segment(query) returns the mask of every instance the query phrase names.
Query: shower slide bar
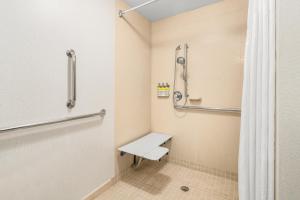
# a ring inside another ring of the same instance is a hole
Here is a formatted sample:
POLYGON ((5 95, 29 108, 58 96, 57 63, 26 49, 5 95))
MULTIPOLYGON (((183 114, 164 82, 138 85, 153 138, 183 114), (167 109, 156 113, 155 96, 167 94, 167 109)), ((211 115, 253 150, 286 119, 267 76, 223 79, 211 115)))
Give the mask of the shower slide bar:
POLYGON ((123 17, 124 15, 125 14, 129 12, 133 11, 137 9, 153 3, 158 1, 160 0, 151 0, 149 1, 148 1, 144 3, 139 5, 126 10, 120 10, 119 13, 119 17, 123 17))
POLYGON ((174 105, 174 108, 180 110, 197 110, 204 111, 215 112, 232 113, 241 113, 241 109, 237 108, 218 108, 210 107, 194 106, 186 106, 174 105))
POLYGON ((82 115, 74 117, 65 118, 53 121, 40 122, 40 123, 29 124, 12 127, 4 128, 0 129, 0 134, 6 133, 6 132, 19 130, 32 128, 36 127, 49 125, 61 123, 65 122, 78 120, 88 118, 99 116, 103 117, 106 115, 106 111, 107 110, 103 109, 99 112, 85 115, 82 115))

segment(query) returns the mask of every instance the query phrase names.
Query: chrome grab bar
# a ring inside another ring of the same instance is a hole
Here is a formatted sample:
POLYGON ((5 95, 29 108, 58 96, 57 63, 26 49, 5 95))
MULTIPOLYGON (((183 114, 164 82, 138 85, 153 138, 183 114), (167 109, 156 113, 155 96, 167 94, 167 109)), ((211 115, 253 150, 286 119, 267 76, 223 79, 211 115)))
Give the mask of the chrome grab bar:
POLYGON ((6 132, 19 130, 23 129, 27 129, 42 126, 56 124, 65 122, 77 120, 81 119, 94 117, 99 116, 103 117, 106 115, 106 111, 107 110, 103 109, 99 112, 85 115, 82 115, 74 117, 65 118, 53 121, 48 121, 39 123, 29 124, 12 127, 4 128, 0 129, 0 134, 6 133, 6 132))
POLYGON ((72 49, 71 49, 67 51, 66 54, 68 57, 68 97, 67 106, 70 110, 71 109, 75 107, 76 97, 76 55, 74 50, 72 49))
POLYGON ((232 113, 236 113, 240 114, 241 113, 241 109, 239 108, 219 108, 211 107, 195 106, 186 106, 174 105, 175 110, 176 109, 183 110, 195 110, 206 111, 215 112, 232 113))

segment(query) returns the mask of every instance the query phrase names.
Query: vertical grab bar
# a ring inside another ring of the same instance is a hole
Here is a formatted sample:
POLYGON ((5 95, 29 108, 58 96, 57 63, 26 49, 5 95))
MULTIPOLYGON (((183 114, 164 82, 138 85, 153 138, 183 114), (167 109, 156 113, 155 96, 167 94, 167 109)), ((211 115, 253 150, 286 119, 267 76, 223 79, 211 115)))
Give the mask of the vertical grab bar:
POLYGON ((68 97, 67 106, 70 110, 71 109, 75 107, 76 97, 76 55, 74 50, 72 49, 68 50, 67 50, 66 54, 68 57, 68 97))

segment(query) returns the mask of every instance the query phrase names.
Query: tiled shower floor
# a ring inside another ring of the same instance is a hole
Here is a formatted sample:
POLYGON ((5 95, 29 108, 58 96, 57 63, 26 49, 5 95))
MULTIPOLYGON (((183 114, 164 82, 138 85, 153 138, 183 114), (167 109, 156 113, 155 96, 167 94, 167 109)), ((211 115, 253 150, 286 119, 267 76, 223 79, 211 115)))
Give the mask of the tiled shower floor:
POLYGON ((161 163, 144 163, 141 169, 136 171, 132 170, 118 182, 95 199, 96 200, 238 200, 237 193, 237 182, 233 180, 194 170, 189 169, 172 163, 163 162, 161 163), (180 187, 184 185, 189 187, 191 191, 185 192, 181 191, 180 187))

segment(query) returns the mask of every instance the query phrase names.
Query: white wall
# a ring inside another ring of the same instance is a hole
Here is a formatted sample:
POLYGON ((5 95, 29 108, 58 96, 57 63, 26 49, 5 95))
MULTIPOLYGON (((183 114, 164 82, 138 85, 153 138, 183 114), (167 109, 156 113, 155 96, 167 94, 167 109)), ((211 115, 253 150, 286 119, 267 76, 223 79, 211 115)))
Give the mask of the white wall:
POLYGON ((277 171, 276 182, 277 200, 296 200, 300 199, 300 116, 300 44, 300 4, 299 0, 292 0, 288 1, 284 0, 277 0, 278 12, 277 30, 278 46, 277 85, 277 171))
POLYGON ((114 173, 113 141, 114 89, 114 36, 115 2, 108 0, 30 0, 26 1, 16 0, 2 1, 0 8, 0 123, 0 127, 4 127, 96 112, 103 108, 107 109, 107 114, 102 122, 96 118, 11 133, 0 137, 0 199, 13 200, 73 200, 80 199, 109 179, 114 173), (77 95, 78 99, 76 107, 71 111, 66 108, 67 94, 67 58, 65 53, 68 48, 73 48, 77 54, 77 95))

